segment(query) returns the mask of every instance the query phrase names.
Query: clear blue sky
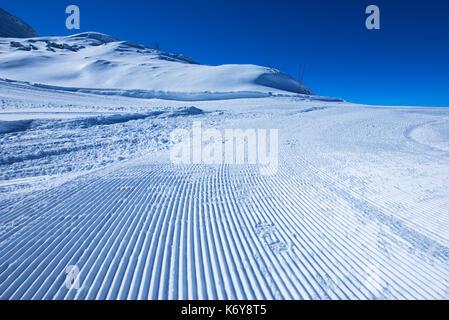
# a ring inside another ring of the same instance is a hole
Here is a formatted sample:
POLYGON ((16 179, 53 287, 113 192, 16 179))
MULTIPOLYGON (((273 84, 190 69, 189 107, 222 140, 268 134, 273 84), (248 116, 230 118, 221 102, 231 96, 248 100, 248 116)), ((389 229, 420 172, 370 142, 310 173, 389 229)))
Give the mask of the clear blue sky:
POLYGON ((76 33, 65 29, 65 7, 70 4, 79 5, 81 12, 81 31, 98 31, 123 39, 151 46, 157 41, 163 51, 186 54, 203 64, 247 63, 265 65, 267 61, 276 68, 297 78, 300 64, 307 63, 304 81, 317 94, 340 97, 349 101, 372 104, 405 105, 449 106, 449 0, 414 1, 410 0, 182 0, 129 0, 125 1, 85 0, 76 1, 54 0, 25 1, 21 0, 0 0, 0 7, 26 21, 41 35, 65 35, 76 33), (381 12, 381 30, 366 30, 365 25, 365 7, 370 4, 379 5, 381 12))

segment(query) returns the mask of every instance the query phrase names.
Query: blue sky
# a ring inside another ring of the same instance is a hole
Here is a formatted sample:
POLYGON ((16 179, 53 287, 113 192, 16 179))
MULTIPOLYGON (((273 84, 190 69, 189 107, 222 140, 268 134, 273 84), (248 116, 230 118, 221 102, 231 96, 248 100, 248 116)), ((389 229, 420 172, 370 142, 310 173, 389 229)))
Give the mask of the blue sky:
POLYGON ((449 21, 449 2, 444 0, 413 1, 409 0, 228 0, 141 0, 118 1, 92 0, 71 1, 59 0, 26 1, 22 0, 0 0, 0 7, 26 21, 41 35, 65 35, 86 31, 98 31, 123 39, 151 46, 157 41, 163 51, 187 54, 202 64, 248 63, 262 65, 269 64, 297 78, 300 64, 307 64, 304 81, 316 94, 340 97, 352 102, 372 104, 395 105, 449 106, 449 21), (79 5, 81 12, 81 30, 75 32, 65 29, 65 7, 71 4, 79 5), (371 4, 379 5, 381 15, 381 30, 366 30, 365 25, 365 8, 371 4))

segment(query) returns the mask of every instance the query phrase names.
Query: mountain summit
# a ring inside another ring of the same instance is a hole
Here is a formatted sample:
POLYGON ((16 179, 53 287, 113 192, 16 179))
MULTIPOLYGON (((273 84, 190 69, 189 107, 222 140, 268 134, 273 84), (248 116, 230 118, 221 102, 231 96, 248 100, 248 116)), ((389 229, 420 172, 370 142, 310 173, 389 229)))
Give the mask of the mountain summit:
POLYGON ((4 10, 0 8, 0 37, 17 38, 28 38, 37 37, 36 32, 27 23, 20 19, 10 14, 4 10))

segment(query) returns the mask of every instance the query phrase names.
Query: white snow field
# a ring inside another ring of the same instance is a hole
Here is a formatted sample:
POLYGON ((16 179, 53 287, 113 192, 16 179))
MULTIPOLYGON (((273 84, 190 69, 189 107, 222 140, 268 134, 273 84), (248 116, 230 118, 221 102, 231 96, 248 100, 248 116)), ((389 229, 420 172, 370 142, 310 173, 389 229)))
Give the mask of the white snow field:
POLYGON ((186 102, 96 95, 37 88, 30 85, 1 81, 0 86, 1 105, 0 250, 0 299, 368 299, 383 298, 394 299, 449 298, 449 249, 448 108, 375 107, 308 99, 301 96, 186 102), (256 165, 172 165, 168 156, 169 134, 173 128, 187 128, 200 119, 209 128, 279 128, 279 171, 273 176, 261 176, 256 165), (81 288, 68 290, 65 284, 67 266, 79 267, 81 288))
POLYGON ((190 59, 140 48, 93 33, 63 38, 36 38, 23 40, 12 49, 9 39, 0 39, 0 219, 0 299, 449 299, 449 108, 399 107, 354 105, 337 99, 290 93, 288 77, 276 71, 254 66, 232 66, 212 67, 193 64, 190 59), (279 129, 279 169, 272 175, 261 175, 259 165, 206 164, 174 165, 170 160, 170 134, 175 128, 191 129, 198 120, 204 128, 279 129), (79 268, 79 287, 67 287, 68 269, 79 268))

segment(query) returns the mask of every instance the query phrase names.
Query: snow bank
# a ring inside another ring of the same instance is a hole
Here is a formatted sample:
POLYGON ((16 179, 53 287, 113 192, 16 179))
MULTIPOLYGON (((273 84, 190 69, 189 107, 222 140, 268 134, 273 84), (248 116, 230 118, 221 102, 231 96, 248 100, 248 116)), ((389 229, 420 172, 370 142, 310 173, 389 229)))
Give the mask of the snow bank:
POLYGON ((211 92, 207 91, 199 92, 175 92, 165 91, 143 90, 104 89, 93 89, 85 88, 67 87, 55 86, 37 83, 31 84, 35 87, 46 89, 67 91, 72 92, 88 93, 92 94, 114 96, 122 96, 135 98, 172 100, 181 101, 197 101, 220 100, 251 98, 259 98, 268 97, 272 95, 270 92, 247 91, 225 92, 211 92))
MULTIPOLYGON (((298 81, 287 75, 274 70, 270 73, 264 73, 259 76, 255 81, 256 83, 264 86, 292 92, 297 92, 299 87, 298 81)), ((313 95, 313 92, 308 88, 302 85, 300 93, 305 94, 313 95)))

